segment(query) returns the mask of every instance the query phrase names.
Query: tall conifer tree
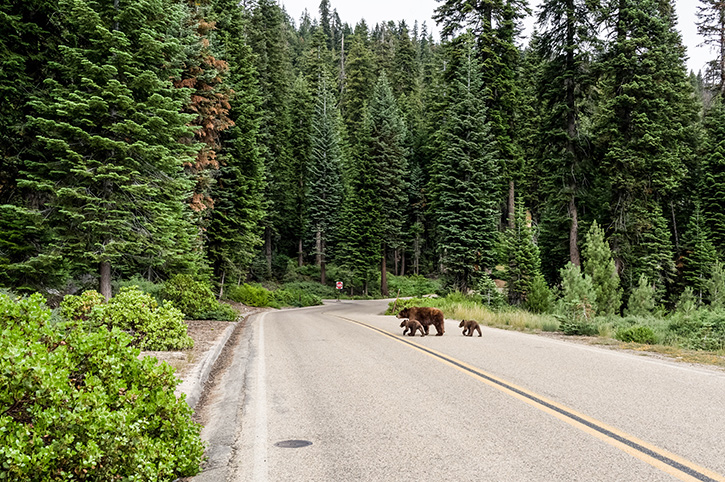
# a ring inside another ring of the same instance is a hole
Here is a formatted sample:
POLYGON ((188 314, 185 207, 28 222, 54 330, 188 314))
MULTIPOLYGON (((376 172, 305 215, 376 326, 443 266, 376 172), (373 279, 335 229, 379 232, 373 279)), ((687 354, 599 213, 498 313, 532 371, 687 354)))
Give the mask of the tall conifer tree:
POLYGON ((442 150, 433 166, 430 191, 435 222, 437 248, 446 276, 454 287, 465 292, 473 286, 476 274, 493 268, 495 264, 494 250, 497 237, 497 202, 495 184, 499 173, 494 143, 486 117, 486 108, 479 94, 481 90, 481 73, 475 54, 472 36, 464 35, 449 45, 448 90, 445 122, 439 133, 442 150))
POLYGON ((684 64, 685 51, 676 24, 673 2, 656 0, 610 0, 608 24, 613 34, 602 64, 601 100, 595 125, 603 151, 602 174, 610 188, 610 214, 614 231, 610 240, 616 257, 621 264, 625 286, 634 287, 643 273, 662 290, 664 280, 671 277, 666 251, 672 252, 671 233, 660 207, 665 200, 672 197, 685 176, 687 163, 694 156, 691 129, 697 114, 684 64), (650 247, 655 252, 644 251, 650 247))
POLYGON ((306 200, 306 220, 309 230, 314 238, 316 262, 321 271, 320 283, 326 283, 326 261, 329 243, 335 239, 343 195, 342 162, 341 136, 339 131, 342 124, 331 87, 332 83, 329 76, 323 73, 320 80, 315 105, 315 110, 312 120, 311 155, 307 164, 305 188, 306 200))
POLYGON ((43 211, 48 223, 56 228, 56 240, 46 247, 47 252, 64 254, 76 273, 96 272, 100 279, 100 292, 110 298, 112 270, 151 273, 195 269, 199 251, 194 244, 194 234, 183 201, 191 186, 180 168, 193 158, 195 150, 179 141, 192 138, 189 115, 180 114, 185 101, 183 89, 174 89, 169 79, 180 73, 169 66, 181 64, 183 52, 179 40, 168 35, 168 24, 181 25, 185 24, 186 6, 162 0, 142 0, 132 3, 102 5, 84 0, 60 0, 59 17, 68 31, 59 61, 52 64, 55 75, 48 83, 48 93, 37 97, 32 104, 36 111, 29 126, 37 135, 39 149, 46 155, 38 162, 29 162, 21 175, 21 185, 48 195, 44 202, 31 208, 43 211))

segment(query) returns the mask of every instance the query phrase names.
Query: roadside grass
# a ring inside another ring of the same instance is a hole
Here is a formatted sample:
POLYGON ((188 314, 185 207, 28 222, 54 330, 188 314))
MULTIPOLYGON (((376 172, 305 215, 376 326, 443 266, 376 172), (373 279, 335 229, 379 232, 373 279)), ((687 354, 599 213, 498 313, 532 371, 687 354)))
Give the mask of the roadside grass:
MULTIPOLYGON (((579 337, 589 343, 649 354, 656 354, 681 362, 712 365, 725 368, 725 347, 714 349, 691 349, 693 339, 674 331, 673 326, 678 322, 678 318, 654 317, 612 317, 598 317, 590 320, 593 336, 579 337), (652 342, 648 343, 637 342, 636 335, 645 333, 652 342), (634 334, 635 341, 630 340, 627 334, 634 334), (619 337, 629 341, 622 341, 619 337)), ((436 298, 414 298, 397 301, 395 312, 405 307, 414 306, 433 306, 441 309, 447 319, 455 320, 470 319, 489 327, 531 333, 552 332, 560 332, 560 318, 552 314, 535 314, 525 310, 508 307, 497 309, 486 307, 476 296, 468 297, 455 293, 446 297, 436 298)), ((393 302, 391 302, 385 314, 393 314, 393 302)))

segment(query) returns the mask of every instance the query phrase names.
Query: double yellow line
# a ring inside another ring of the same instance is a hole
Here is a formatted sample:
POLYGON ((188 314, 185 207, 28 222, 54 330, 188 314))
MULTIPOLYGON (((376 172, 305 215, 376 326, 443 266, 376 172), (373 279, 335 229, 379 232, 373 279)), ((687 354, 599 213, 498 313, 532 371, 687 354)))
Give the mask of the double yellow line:
POLYGON ((379 328, 359 321, 338 316, 340 318, 367 328, 400 342, 443 362, 503 392, 559 419, 574 427, 599 439, 683 481, 718 482, 725 482, 725 477, 630 435, 606 424, 539 395, 494 376, 468 364, 379 328))

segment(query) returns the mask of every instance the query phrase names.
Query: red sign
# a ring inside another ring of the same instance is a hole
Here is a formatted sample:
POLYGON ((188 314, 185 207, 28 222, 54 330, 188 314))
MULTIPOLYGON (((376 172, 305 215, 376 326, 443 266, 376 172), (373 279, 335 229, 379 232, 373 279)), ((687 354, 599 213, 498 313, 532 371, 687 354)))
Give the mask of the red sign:
POLYGON ((338 290, 342 290, 343 288, 343 282, 339 281, 337 282, 336 283, 336 287, 338 290))

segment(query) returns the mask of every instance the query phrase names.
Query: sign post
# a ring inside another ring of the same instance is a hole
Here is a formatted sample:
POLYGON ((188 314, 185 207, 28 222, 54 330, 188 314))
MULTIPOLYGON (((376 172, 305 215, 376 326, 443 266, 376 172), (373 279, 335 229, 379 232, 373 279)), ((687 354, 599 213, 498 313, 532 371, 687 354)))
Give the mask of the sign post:
POLYGON ((343 288, 343 282, 341 281, 337 281, 336 284, 336 289, 338 290, 337 297, 337 302, 340 302, 340 294, 343 288))

